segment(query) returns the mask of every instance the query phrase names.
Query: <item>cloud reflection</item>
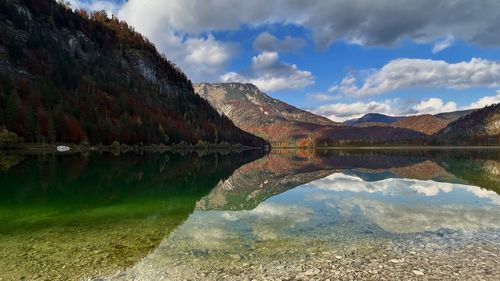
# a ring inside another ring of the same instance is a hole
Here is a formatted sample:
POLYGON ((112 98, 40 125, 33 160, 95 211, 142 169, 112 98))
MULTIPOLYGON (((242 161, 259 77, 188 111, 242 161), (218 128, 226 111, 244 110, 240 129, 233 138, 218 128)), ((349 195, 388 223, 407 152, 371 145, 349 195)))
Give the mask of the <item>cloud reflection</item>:
POLYGON ((311 187, 323 190, 338 192, 369 193, 379 193, 388 196, 396 196, 407 195, 412 193, 428 197, 441 195, 444 193, 449 193, 453 191, 463 191, 475 197, 483 199, 488 199, 491 204, 500 205, 500 196, 493 191, 486 190, 479 187, 459 184, 446 183, 429 180, 401 179, 393 178, 370 182, 365 181, 359 177, 347 175, 342 173, 336 173, 327 177, 305 185, 307 187, 311 187))
POLYGON ((396 233, 409 233, 429 231, 433 231, 443 228, 457 230, 472 230, 482 228, 499 227, 498 218, 500 214, 500 196, 493 192, 473 186, 407 179, 387 179, 379 181, 367 182, 358 177, 338 173, 306 185, 307 188, 312 188, 307 197, 311 201, 322 201, 327 206, 338 211, 338 213, 346 219, 356 217, 366 219, 376 224, 386 231, 396 233), (422 196, 428 197, 422 200, 422 196))

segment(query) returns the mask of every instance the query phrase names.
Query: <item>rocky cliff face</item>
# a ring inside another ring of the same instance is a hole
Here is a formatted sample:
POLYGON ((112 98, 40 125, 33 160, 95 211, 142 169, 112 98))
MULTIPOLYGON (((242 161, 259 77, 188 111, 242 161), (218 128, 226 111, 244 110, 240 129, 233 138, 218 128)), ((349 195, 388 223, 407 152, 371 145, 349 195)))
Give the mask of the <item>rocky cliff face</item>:
POLYGON ((28 142, 49 141, 102 143, 107 144, 117 141, 130 144, 143 143, 180 143, 195 144, 201 141, 237 143, 258 147, 265 142, 239 129, 228 119, 219 115, 206 101, 194 94, 191 82, 177 67, 157 52, 155 46, 142 36, 115 18, 110 18, 103 12, 89 14, 84 11, 75 12, 53 0, 0 0, 0 129, 4 127, 22 137, 28 142))
POLYGON ((224 114, 234 121, 238 125, 251 121, 248 119, 254 119, 258 118, 267 123, 272 123, 278 121, 301 122, 323 125, 336 125, 338 124, 327 118, 313 114, 295 107, 273 98, 260 91, 257 87, 252 84, 230 83, 217 83, 213 84, 203 83, 194 85, 195 92, 207 100, 220 112, 224 114))

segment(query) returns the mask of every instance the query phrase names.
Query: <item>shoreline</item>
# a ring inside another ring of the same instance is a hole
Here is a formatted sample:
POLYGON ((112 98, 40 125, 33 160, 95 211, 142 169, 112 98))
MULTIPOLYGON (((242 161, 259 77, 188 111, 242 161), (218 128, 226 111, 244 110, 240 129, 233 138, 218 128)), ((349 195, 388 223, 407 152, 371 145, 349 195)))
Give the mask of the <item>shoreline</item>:
POLYGON ((465 149, 500 149, 500 146, 337 146, 333 147, 273 147, 270 149, 289 149, 312 150, 384 150, 382 149, 399 150, 407 149, 416 150, 442 150, 465 149))
POLYGON ((108 145, 99 145, 95 146, 72 144, 62 143, 60 144, 48 144, 34 145, 28 144, 15 147, 6 147, 0 148, 0 151, 57 151, 57 146, 65 146, 71 149, 67 152, 76 151, 109 151, 113 152, 118 151, 126 152, 131 151, 158 151, 156 152, 185 150, 190 151, 206 151, 221 150, 236 151, 259 150, 279 150, 283 149, 290 150, 386 150, 453 150, 457 149, 464 150, 477 150, 500 149, 500 146, 452 146, 448 145, 444 146, 406 146, 402 145, 388 146, 342 146, 320 147, 307 147, 285 146, 270 146, 269 148, 261 147, 253 147, 238 145, 207 145, 209 146, 183 145, 122 145, 118 146, 108 145))
POLYGON ((219 146, 215 145, 205 146, 184 146, 152 145, 145 145, 141 146, 137 145, 125 145, 115 146, 109 145, 105 146, 101 145, 97 146, 80 145, 60 143, 62 144, 23 145, 15 147, 8 147, 0 148, 0 152, 45 152, 50 153, 52 152, 62 154, 70 154, 76 152, 115 152, 119 153, 134 152, 158 152, 162 153, 165 152, 188 151, 208 151, 210 152, 215 151, 236 152, 240 152, 252 150, 265 150, 261 147, 253 147, 238 145, 227 146, 223 145, 219 146), (58 151, 56 147, 63 146, 71 148, 67 151, 58 151))

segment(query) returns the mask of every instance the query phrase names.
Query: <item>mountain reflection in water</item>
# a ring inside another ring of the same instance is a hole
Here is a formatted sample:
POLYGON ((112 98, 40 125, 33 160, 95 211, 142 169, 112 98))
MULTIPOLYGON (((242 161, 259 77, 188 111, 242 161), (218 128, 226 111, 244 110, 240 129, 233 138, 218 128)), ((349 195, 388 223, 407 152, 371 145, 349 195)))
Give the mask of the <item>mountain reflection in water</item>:
MULTIPOLYGON (((444 248, 450 247, 451 239, 434 241, 434 237, 442 237, 443 231, 482 241, 480 237, 498 237, 500 209, 500 150, 365 151, 359 150, 296 151, 283 150, 273 152, 257 160, 259 153, 198 155, 158 154, 112 156, 99 154, 60 156, 20 156, 18 161, 9 155, 0 173, 0 247, 5 250, 0 255, 0 277, 7 279, 30 279, 71 280, 97 277, 116 280, 241 279, 243 274, 235 269, 253 265, 257 269, 277 262, 304 263, 304 258, 325 253, 348 257, 349 253, 371 251, 375 255, 377 247, 395 243, 401 247, 412 247, 427 238, 444 248)), ((454 239, 457 245, 468 241, 454 239)), ((500 245, 499 239, 490 242, 494 245, 500 245)), ((295 268, 284 271, 290 275, 295 268)))

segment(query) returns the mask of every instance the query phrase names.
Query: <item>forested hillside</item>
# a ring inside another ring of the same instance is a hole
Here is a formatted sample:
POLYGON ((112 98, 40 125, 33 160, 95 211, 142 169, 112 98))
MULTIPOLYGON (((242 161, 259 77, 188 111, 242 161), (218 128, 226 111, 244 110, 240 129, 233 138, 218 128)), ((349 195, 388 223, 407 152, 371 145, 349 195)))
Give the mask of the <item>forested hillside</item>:
POLYGON ((476 110, 469 114, 451 123, 437 134, 433 140, 434 143, 440 144, 463 145, 500 145, 500 104, 494 104, 481 109, 476 110))
POLYGON ((85 11, 75 11, 52 0, 0 0, 0 130, 13 132, 25 142, 64 142, 98 144, 110 144, 116 141, 128 144, 171 144, 178 143, 195 144, 201 141, 213 143, 227 142, 255 146, 263 145, 264 141, 235 127, 229 119, 221 116, 203 99, 194 93, 191 81, 173 64, 157 52, 155 46, 125 23, 107 16, 105 12, 89 13, 85 11))

